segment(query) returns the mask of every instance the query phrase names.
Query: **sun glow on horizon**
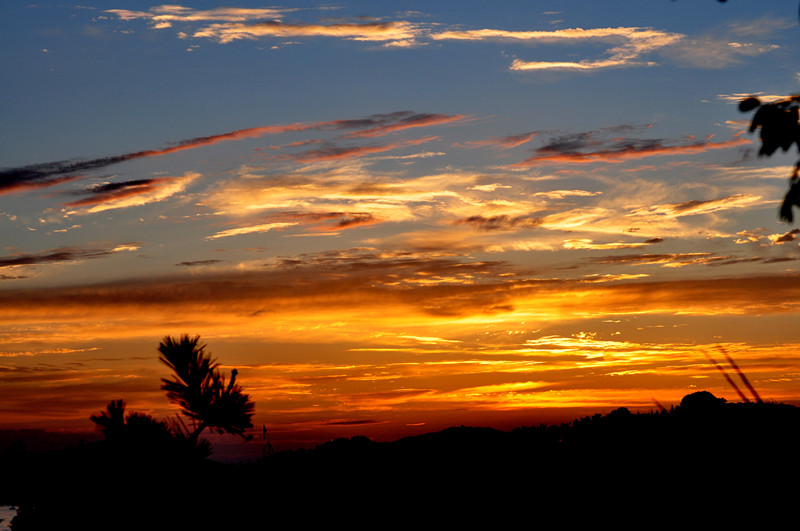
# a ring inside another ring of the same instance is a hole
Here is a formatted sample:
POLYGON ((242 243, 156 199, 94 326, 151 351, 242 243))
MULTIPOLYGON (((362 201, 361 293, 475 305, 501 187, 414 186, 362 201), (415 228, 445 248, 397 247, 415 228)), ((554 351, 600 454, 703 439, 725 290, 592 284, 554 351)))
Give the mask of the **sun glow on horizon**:
POLYGON ((309 444, 344 434, 388 438, 454 424, 504 425, 623 407, 644 411, 703 388, 734 401, 739 398, 705 355, 723 345, 767 400, 799 402, 800 229, 778 221, 778 210, 794 165, 794 150, 758 158, 759 139, 734 104, 751 93, 770 99, 793 92, 797 75, 787 73, 785 58, 798 51, 794 22, 765 14, 786 11, 777 0, 754 3, 670 3, 646 8, 632 0, 606 11, 549 0, 474 11, 450 0, 430 5, 353 5, 263 8, 248 0, 226 7, 166 5, 7 5, 7 46, 0 48, 5 106, 0 183, 0 428, 76 429, 114 398, 164 420, 177 413, 158 388, 165 373, 154 350, 163 337, 197 333, 256 402, 255 426, 266 425, 280 440, 309 444))

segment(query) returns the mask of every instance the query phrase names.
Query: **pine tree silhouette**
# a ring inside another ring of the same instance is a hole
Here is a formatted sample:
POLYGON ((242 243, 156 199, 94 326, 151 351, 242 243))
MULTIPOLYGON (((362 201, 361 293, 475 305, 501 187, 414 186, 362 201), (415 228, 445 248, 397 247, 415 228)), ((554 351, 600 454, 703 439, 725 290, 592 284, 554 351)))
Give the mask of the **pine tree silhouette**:
POLYGON ((248 440, 252 437, 245 432, 253 426, 252 421, 254 405, 250 398, 236 382, 237 370, 233 369, 227 386, 224 377, 218 369, 218 364, 206 350, 206 345, 200 343, 200 336, 190 337, 184 334, 178 341, 168 336, 159 343, 160 361, 172 369, 174 373, 172 380, 162 379, 162 390, 166 390, 168 399, 181 407, 183 414, 191 420, 193 427, 188 434, 190 440, 197 441, 199 434, 207 428, 212 432, 238 435, 248 440))

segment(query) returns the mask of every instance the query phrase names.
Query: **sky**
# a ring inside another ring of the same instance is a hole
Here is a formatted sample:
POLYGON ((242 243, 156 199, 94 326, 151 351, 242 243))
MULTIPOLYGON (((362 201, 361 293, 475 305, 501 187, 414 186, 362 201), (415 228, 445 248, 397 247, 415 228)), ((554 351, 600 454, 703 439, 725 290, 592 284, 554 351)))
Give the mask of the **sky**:
POLYGON ((462 424, 509 429, 625 407, 638 412, 677 404, 685 394, 704 389, 734 402, 741 399, 711 361, 728 368, 722 351, 733 357, 764 399, 800 404, 797 324, 800 310, 800 229, 777 218, 796 152, 758 158, 758 135, 747 132, 751 115, 738 112, 737 101, 752 94, 768 101, 798 92, 800 29, 796 7, 784 1, 477 1, 315 3, 199 2, 167 5, 147 2, 1 3, 0 11, 0 429, 93 430, 89 418, 114 398, 163 420, 178 413, 159 388, 169 369, 159 363, 156 348, 164 336, 199 335, 225 371, 238 368, 238 380, 256 403, 255 435, 266 425, 276 449, 313 445, 334 437, 365 435, 382 441, 462 424))

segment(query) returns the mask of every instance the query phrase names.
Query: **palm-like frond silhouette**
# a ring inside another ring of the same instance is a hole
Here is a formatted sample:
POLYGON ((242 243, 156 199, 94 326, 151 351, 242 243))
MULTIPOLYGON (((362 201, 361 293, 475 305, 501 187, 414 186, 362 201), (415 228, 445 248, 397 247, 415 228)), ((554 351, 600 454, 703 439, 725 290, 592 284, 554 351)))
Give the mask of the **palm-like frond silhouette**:
POLYGON ((109 402, 105 411, 101 411, 99 415, 93 415, 89 417, 97 426, 106 439, 111 440, 115 440, 124 436, 125 428, 125 420, 124 416, 125 410, 124 400, 120 399, 109 402))
POLYGON ((214 432, 221 433, 225 432, 250 439, 246 432, 252 425, 252 416, 254 412, 254 404, 235 381, 238 371, 233 368, 229 384, 225 385, 225 377, 219 372, 217 362, 205 350, 206 346, 200 343, 200 336, 190 337, 184 334, 178 341, 168 336, 163 339, 158 348, 160 355, 160 361, 172 369, 174 375, 171 380, 162 379, 162 389, 166 391, 169 399, 180 406, 183 412, 195 425, 188 438, 196 441, 200 433, 207 428, 214 432))

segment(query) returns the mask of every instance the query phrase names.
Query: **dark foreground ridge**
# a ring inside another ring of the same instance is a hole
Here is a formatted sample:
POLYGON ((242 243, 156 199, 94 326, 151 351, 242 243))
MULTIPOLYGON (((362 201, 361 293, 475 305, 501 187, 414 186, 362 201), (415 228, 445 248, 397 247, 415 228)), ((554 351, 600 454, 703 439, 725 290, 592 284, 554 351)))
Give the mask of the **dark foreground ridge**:
POLYGON ((332 440, 313 449, 279 452, 252 464, 221 464, 143 441, 111 444, 106 440, 56 452, 27 454, 18 444, 0 453, 0 502, 21 506, 12 530, 49 529, 263 529, 287 525, 304 527, 342 523, 381 528, 393 522, 442 524, 491 517, 496 524, 524 519, 529 524, 553 515, 564 524, 591 515, 595 521, 658 511, 657 521, 691 513, 694 521, 705 514, 709 522, 757 509, 761 525, 793 515, 798 492, 800 408, 780 403, 728 403, 706 392, 689 394, 672 410, 633 414, 623 408, 556 426, 519 427, 511 432, 464 426, 381 444, 362 437, 332 440))

